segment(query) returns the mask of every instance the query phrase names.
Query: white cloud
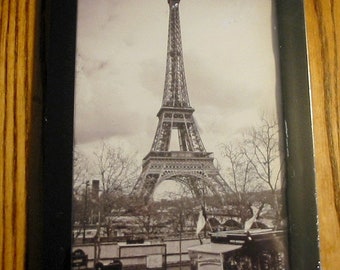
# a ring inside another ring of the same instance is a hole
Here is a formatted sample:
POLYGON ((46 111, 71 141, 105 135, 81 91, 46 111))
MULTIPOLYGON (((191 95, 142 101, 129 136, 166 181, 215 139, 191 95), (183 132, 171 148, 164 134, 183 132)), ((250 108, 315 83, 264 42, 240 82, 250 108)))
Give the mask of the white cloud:
MULTIPOLYGON (((149 152, 158 120, 156 115, 160 107, 163 93, 166 58, 168 19, 168 6, 166 0, 82 0, 78 1, 77 66, 75 113, 75 142, 81 147, 88 149, 98 141, 106 139, 113 144, 124 144, 129 151, 138 152, 141 158, 149 152)), ((191 105, 197 110, 194 114, 200 129, 202 139, 208 151, 219 152, 218 145, 233 137, 243 128, 256 122, 261 111, 275 108, 275 70, 271 32, 271 1, 267 0, 182 0, 180 6, 180 11, 185 72, 191 105)))

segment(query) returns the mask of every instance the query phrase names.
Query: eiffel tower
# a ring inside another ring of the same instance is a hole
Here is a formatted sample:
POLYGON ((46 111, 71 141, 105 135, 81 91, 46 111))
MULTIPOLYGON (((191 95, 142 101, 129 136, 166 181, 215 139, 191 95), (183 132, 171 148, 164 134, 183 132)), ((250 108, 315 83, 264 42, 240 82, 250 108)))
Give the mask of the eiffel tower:
POLYGON ((226 190, 225 184, 217 169, 214 165, 213 153, 206 151, 200 136, 193 114, 194 110, 190 105, 186 84, 183 60, 180 25, 179 12, 179 4, 180 0, 167 0, 170 8, 169 16, 168 43, 165 82, 162 105, 157 115, 159 120, 156 132, 150 152, 144 157, 142 165, 142 172, 134 188, 133 194, 142 196, 147 202, 152 196, 153 192, 160 183, 166 180, 174 180, 187 186, 196 197, 202 197, 205 192, 210 192, 217 195, 226 190), (178 135, 179 151, 170 151, 170 145, 171 137, 175 135, 176 131, 178 135))

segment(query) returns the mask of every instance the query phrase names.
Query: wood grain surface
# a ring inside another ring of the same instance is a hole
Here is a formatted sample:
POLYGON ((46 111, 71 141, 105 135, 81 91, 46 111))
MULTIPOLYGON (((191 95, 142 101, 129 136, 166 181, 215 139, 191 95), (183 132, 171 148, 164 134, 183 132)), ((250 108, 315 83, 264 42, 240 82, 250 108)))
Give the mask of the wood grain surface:
POLYGON ((309 57, 311 80, 312 102, 314 133, 316 178, 318 204, 320 237, 321 257, 321 264, 324 269, 340 269, 340 145, 339 128, 340 124, 339 109, 340 101, 339 84, 340 72, 339 68, 340 58, 340 1, 326 0, 311 0, 305 1, 306 23, 309 57))
POLYGON ((26 209, 27 168, 29 156, 29 148, 30 128, 33 94, 34 55, 36 27, 35 21, 37 17, 35 1, 13 0, 1 0, 0 5, 1 28, 0 33, 0 269, 10 270, 15 269, 24 269, 25 265, 26 221, 26 209))
MULTIPOLYGON (((30 148, 30 139, 32 128, 32 108, 34 92, 34 70, 36 28, 37 8, 37 0, 1 0, 0 5, 1 28, 0 33, 0 204, 0 269, 13 270, 21 270, 25 269, 27 201, 26 196, 30 148)), ((340 58, 338 53, 340 34, 340 1, 330 0, 305 0, 305 6, 312 93, 316 173, 320 233, 321 261, 322 269, 331 270, 340 269, 340 206, 339 197, 340 181, 339 176, 340 150, 339 124, 340 126, 339 109, 338 79, 340 71, 338 65, 340 58)))

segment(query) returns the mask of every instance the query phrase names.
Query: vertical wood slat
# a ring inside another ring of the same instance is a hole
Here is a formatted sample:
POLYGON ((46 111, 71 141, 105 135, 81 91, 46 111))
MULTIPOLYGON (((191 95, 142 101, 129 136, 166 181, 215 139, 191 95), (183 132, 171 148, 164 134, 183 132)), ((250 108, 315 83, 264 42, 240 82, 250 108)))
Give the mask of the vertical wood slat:
POLYGON ((305 4, 306 22, 311 80, 312 101, 315 153, 316 179, 319 220, 320 243, 321 257, 321 265, 323 269, 340 269, 340 258, 339 254, 340 246, 340 139, 339 135, 340 131, 340 95, 339 91, 340 83, 340 53, 339 43, 340 35, 340 2, 332 0, 306 0, 305 4))
POLYGON ((0 40, 0 182, 0 269, 20 270, 25 268, 26 222, 26 193, 28 152, 29 148, 27 141, 29 137, 31 109, 33 98, 34 49, 36 12, 36 1, 22 0, 2 0, 0 4, 0 17, 1 21, 0 40))

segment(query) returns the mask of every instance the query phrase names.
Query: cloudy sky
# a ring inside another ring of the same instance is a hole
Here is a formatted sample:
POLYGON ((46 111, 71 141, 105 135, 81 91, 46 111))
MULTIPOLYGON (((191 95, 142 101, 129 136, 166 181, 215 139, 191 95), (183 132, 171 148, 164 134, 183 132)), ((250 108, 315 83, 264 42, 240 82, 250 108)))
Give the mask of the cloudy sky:
MULTIPOLYGON (((106 141, 114 145, 123 146, 127 152, 137 152, 136 158, 140 161, 149 152, 158 122, 156 115, 161 105, 165 74, 168 27, 168 5, 166 0, 78 0, 78 9, 76 98, 75 103, 75 145, 84 152, 92 153, 99 142, 106 141)), ((195 108, 194 116, 199 127, 200 134, 207 151, 213 151, 218 160, 220 153, 220 144, 240 135, 242 129, 254 125, 259 119, 261 112, 276 113, 276 63, 273 45, 273 35, 275 28, 272 23, 272 0, 181 0, 180 5, 180 13, 184 61, 187 84, 191 106, 195 108)))

